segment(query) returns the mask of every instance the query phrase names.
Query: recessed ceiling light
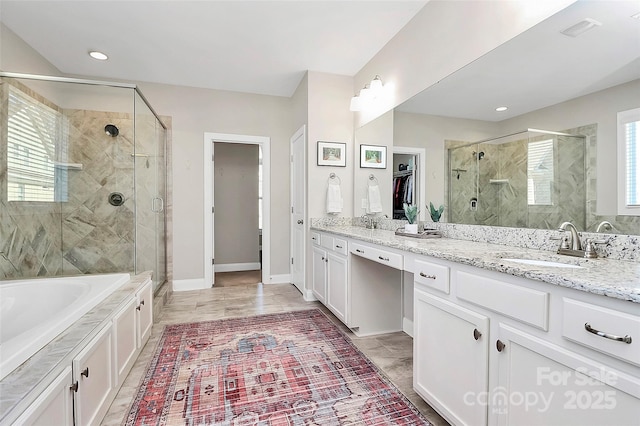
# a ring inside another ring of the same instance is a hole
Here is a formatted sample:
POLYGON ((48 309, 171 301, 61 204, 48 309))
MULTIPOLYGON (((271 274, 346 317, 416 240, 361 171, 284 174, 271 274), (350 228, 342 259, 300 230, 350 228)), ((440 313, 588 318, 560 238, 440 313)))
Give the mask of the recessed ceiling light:
POLYGON ((103 61, 108 59, 108 56, 105 54, 99 51, 90 51, 89 54, 92 58, 103 61))
POLYGON ((502 112, 507 110, 509 108, 505 106, 501 106, 494 109, 498 112, 502 112))

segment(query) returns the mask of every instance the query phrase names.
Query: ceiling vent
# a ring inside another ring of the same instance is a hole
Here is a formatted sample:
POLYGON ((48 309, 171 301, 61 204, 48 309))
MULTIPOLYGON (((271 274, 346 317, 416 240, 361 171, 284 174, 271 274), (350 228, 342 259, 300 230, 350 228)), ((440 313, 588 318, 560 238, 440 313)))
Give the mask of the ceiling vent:
POLYGON ((561 31, 561 33, 567 36, 572 37, 576 37, 581 34, 591 29, 596 26, 602 26, 602 23, 590 18, 585 18, 585 19, 561 31))

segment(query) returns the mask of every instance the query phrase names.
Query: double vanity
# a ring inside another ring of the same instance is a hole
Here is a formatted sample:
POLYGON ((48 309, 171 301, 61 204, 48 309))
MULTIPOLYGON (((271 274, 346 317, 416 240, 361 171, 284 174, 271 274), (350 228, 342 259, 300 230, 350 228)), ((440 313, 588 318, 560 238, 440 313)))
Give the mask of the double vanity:
POLYGON ((403 330, 414 337, 413 382, 415 391, 451 424, 515 424, 581 424, 638 424, 640 409, 640 267, 639 263, 605 258, 591 259, 563 256, 547 251, 449 238, 419 239, 396 235, 394 231, 346 225, 326 225, 317 220, 311 227, 313 295, 359 336, 363 336, 403 330))

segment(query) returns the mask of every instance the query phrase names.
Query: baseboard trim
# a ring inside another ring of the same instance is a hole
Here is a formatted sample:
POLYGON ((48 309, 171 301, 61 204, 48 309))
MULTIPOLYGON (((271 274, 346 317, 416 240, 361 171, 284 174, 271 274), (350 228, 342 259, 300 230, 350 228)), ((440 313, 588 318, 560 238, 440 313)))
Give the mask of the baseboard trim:
POLYGON ((239 263, 219 264, 215 264, 215 272, 236 272, 241 271, 260 270, 262 265, 258 262, 251 262, 249 263, 239 263))
POLYGON ((413 321, 408 319, 409 318, 403 318, 403 331, 411 337, 413 338, 413 321))
POLYGON ((264 284, 278 284, 291 283, 290 278, 290 274, 281 274, 277 275, 271 275, 270 278, 270 282, 264 284))
POLYGON ((211 285, 206 285, 203 277, 197 279, 173 280, 173 292, 183 291, 198 290, 202 289, 211 288, 211 285))

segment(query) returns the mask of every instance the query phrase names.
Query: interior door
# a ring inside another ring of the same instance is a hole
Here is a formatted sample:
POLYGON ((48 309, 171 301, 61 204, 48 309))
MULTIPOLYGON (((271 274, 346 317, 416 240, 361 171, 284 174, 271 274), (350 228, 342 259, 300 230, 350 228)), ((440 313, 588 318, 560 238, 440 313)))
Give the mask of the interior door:
POLYGON ((211 284, 214 285, 215 283, 215 205, 214 207, 215 194, 215 142, 212 142, 212 151, 211 180, 211 199, 212 203, 211 208, 211 269, 211 284))
POLYGON ((302 126, 290 139, 291 145, 291 215, 290 226, 291 244, 290 242, 291 253, 290 280, 303 295, 305 295, 305 287, 304 283, 305 275, 305 238, 306 234, 305 213, 306 190, 305 167, 306 127, 302 126))

